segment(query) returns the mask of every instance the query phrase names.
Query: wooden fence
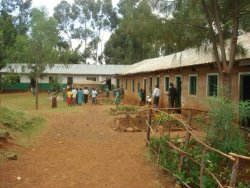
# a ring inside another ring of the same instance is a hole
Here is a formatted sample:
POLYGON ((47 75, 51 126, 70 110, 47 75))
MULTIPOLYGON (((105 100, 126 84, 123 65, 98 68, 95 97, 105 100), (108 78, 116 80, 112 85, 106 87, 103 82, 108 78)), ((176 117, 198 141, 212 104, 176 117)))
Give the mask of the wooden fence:
MULTIPOLYGON (((199 182, 199 188, 203 188, 203 181, 204 173, 209 174, 214 180, 220 188, 232 188, 236 186, 236 182, 238 171, 240 160, 250 160, 250 157, 240 155, 232 153, 228 154, 211 147, 195 135, 199 134, 192 128, 192 114, 195 112, 206 112, 202 111, 193 109, 184 108, 186 109, 178 109, 181 110, 188 110, 188 117, 187 122, 183 121, 182 119, 177 117, 173 114, 167 114, 173 119, 179 122, 183 126, 186 133, 185 137, 185 141, 184 145, 188 149, 190 140, 192 137, 198 143, 202 146, 201 160, 200 162, 196 160, 188 153, 179 148, 172 143, 170 138, 166 145, 174 150, 180 155, 180 160, 178 166, 178 172, 182 172, 183 163, 185 158, 187 158, 200 167, 199 182), (228 159, 233 163, 231 171, 231 176, 230 180, 229 185, 225 186, 224 187, 218 177, 208 169, 205 166, 205 156, 207 151, 212 151, 228 159)), ((160 123, 157 124, 156 128, 152 129, 152 118, 153 110, 155 114, 156 113, 167 113, 177 109, 171 109, 167 108, 163 109, 158 109, 158 110, 150 108, 148 114, 147 126, 146 145, 148 145, 150 140, 151 135, 155 136, 158 127, 160 123)), ((168 135, 169 133, 169 139, 171 135, 170 125, 169 123, 168 135)), ((192 188, 184 182, 182 182, 185 187, 192 188)))

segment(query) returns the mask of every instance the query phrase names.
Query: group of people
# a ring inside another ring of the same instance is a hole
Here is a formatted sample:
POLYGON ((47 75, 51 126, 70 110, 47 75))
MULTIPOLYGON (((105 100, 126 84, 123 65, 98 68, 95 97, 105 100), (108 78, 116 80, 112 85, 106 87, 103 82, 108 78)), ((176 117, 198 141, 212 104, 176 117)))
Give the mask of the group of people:
MULTIPOLYGON (((67 101, 68 106, 80 105, 88 103, 88 99, 90 96, 92 100, 92 104, 97 104, 97 97, 98 93, 96 89, 92 88, 91 90, 86 87, 84 89, 80 88, 71 88, 73 89, 68 88, 66 92, 64 89, 63 96, 64 100, 67 101)), ((176 104, 177 91, 176 90, 173 83, 170 83, 170 87, 168 92, 169 102, 169 107, 171 108, 175 108, 176 104)), ((124 91, 122 87, 118 87, 118 88, 113 90, 114 102, 114 103, 117 107, 121 103, 121 99, 122 99, 124 95, 124 91)), ((146 96, 146 93, 144 89, 139 89, 141 90, 137 93, 140 99, 140 105, 144 105, 147 103, 151 104, 151 96, 146 96)), ((157 84, 152 94, 153 101, 155 108, 158 108, 159 103, 160 91, 159 87, 157 84)), ((109 95, 106 94, 106 97, 110 96, 109 95)))
MULTIPOLYGON (((170 87, 168 92, 169 102, 169 107, 171 108, 175 108, 176 104, 177 91, 176 88, 175 88, 173 83, 170 83, 170 87)), ((160 93, 159 87, 157 84, 156 86, 153 93, 154 103, 155 108, 158 108, 159 103, 159 99, 160 93)))
POLYGON ((97 104, 97 95, 98 93, 96 89, 94 88, 93 87, 90 91, 86 86, 84 89, 80 88, 74 88, 74 86, 71 90, 71 88, 67 88, 67 92, 64 88, 63 93, 63 97, 65 102, 66 101, 68 105, 69 106, 80 105, 88 103, 88 98, 91 97, 92 99, 92 104, 97 104))
MULTIPOLYGON (((146 96, 146 93, 144 89, 140 89, 138 93, 138 94, 140 101, 139 105, 141 106, 146 104, 146 103, 151 105, 151 99, 153 96, 153 101, 155 108, 158 108, 159 103, 160 91, 159 87, 160 86, 156 85, 154 90, 152 94, 148 96, 146 96)), ((170 108, 174 108, 176 104, 175 105, 176 101, 177 93, 176 88, 175 88, 173 83, 170 83, 170 87, 168 92, 169 102, 169 106, 170 108)))

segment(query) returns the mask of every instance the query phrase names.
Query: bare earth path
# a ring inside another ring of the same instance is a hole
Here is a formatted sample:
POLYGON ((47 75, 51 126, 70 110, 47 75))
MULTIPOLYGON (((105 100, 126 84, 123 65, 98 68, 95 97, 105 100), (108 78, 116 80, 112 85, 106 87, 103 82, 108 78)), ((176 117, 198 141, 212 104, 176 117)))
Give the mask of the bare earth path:
POLYGON ((103 188, 101 187, 114 188, 153 188, 172 187, 166 182, 162 182, 158 172, 155 167, 151 162, 147 160, 145 142, 145 133, 124 133, 114 132, 111 127, 114 118, 107 113, 108 106, 96 106, 89 105, 78 107, 72 107, 72 112, 42 112, 47 119, 48 124, 40 136, 34 138, 34 146, 23 149, 17 161, 7 161, 0 165, 0 188, 25 187, 25 188, 36 187, 49 188, 66 187, 103 188))

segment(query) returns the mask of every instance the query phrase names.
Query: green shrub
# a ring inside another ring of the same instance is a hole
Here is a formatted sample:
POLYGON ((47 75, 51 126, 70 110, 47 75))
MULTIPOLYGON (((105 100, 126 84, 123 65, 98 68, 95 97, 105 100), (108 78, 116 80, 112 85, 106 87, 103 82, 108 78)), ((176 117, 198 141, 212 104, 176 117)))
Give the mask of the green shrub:
POLYGON ((240 126, 238 126, 233 123, 236 118, 237 120, 239 106, 232 103, 232 102, 225 100, 222 98, 212 98, 210 101, 211 110, 209 112, 210 126, 208 130, 207 131, 206 139, 211 146, 216 148, 226 153, 233 152, 240 154, 246 154, 247 152, 247 143, 246 143, 244 138, 244 134, 241 129, 240 126))

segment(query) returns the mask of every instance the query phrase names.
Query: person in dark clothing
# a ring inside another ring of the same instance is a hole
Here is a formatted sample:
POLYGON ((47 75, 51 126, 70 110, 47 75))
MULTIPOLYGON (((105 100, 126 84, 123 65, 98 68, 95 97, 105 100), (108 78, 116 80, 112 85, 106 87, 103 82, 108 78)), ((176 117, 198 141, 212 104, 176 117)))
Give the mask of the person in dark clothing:
POLYGON ((171 108, 175 108, 176 99, 177 93, 176 88, 175 88, 173 83, 170 83, 169 94, 168 92, 169 100, 169 107, 171 108))
POLYGON ((140 105, 145 105, 146 99, 146 97, 145 92, 142 88, 139 93, 140 101, 140 105))

